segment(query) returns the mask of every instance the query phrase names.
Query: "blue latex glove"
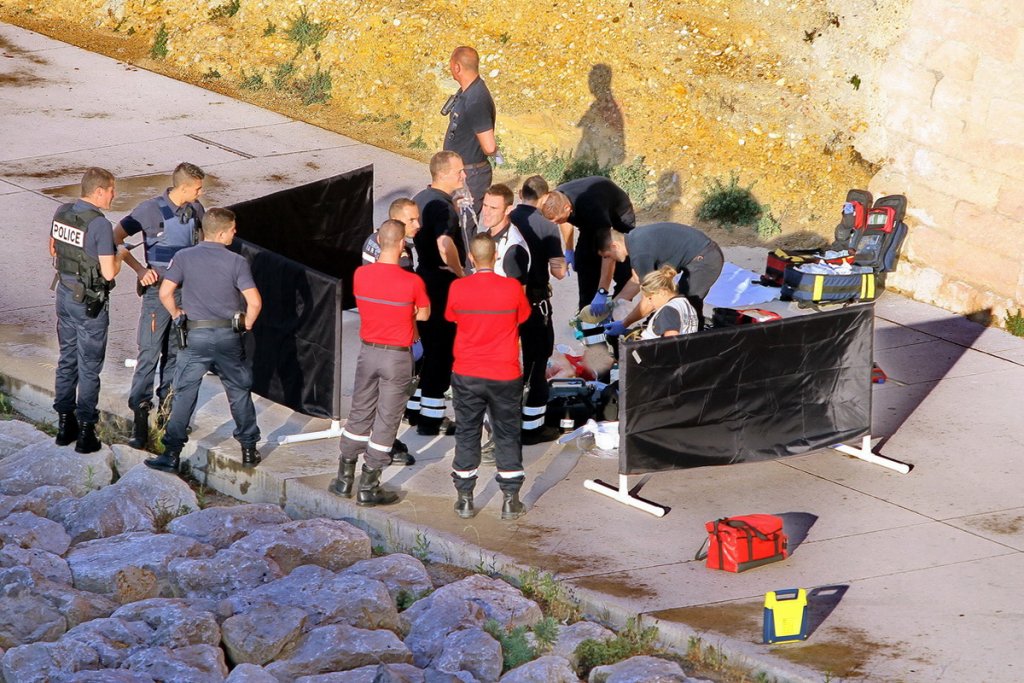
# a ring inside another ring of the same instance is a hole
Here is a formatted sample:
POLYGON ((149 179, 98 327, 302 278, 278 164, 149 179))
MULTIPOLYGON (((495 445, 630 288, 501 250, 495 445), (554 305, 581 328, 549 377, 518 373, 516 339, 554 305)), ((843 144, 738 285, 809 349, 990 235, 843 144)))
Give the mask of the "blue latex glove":
POLYGON ((621 321, 613 321, 604 325, 604 332, 606 336, 618 337, 624 334, 628 331, 628 327, 621 321))
POLYGON ((590 304, 590 310, 593 315, 598 316, 603 316, 607 314, 609 309, 609 294, 598 291, 594 297, 590 304))
POLYGON ((567 270, 575 270, 574 250, 569 249, 566 250, 564 255, 567 267, 567 270))
POLYGON ((418 361, 423 357, 424 351, 423 344, 421 339, 417 339, 412 346, 412 353, 414 361, 418 361))

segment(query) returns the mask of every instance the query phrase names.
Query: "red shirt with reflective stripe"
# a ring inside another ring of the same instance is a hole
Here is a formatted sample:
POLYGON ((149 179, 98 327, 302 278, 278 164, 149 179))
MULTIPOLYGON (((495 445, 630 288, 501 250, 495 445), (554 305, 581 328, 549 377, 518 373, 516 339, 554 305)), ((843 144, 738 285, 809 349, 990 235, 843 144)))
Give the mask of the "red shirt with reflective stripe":
POLYGON ((445 315, 446 319, 457 324, 454 352, 453 372, 466 376, 497 380, 514 380, 522 375, 519 359, 518 328, 530 316, 530 306, 520 283, 489 271, 482 271, 451 283, 445 315))
POLYGON ((360 336, 363 341, 398 346, 411 346, 415 338, 414 308, 427 308, 429 303, 424 283, 420 277, 403 269, 397 265, 378 262, 361 266, 355 270, 353 289, 361 319, 360 336))

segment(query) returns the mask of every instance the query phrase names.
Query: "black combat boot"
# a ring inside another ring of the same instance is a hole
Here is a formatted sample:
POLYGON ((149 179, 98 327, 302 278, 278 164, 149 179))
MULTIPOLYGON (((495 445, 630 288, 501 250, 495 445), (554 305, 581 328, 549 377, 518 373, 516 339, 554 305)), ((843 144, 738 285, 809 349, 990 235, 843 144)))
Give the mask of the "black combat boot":
POLYGON ((395 465, 408 466, 414 465, 416 461, 414 457, 409 451, 408 446, 396 438, 392 447, 392 457, 391 464, 395 465))
POLYGON ((147 446, 149 439, 149 411, 148 407, 139 407, 134 410, 134 415, 132 436, 128 443, 129 446, 139 449, 143 449, 147 446))
POLYGON ((75 451, 84 454, 99 451, 102 445, 96 435, 95 428, 95 423, 83 423, 80 426, 78 437, 76 442, 75 451))
POLYGON ((519 499, 518 491, 511 492, 503 491, 503 502, 501 514, 501 519, 506 520, 514 520, 525 514, 525 506, 519 499))
POLYGON ((262 459, 255 445, 248 446, 242 446, 242 463, 243 467, 254 467, 260 464, 262 459))
POLYGON ((72 411, 71 413, 58 413, 58 429, 55 440, 56 445, 61 446, 66 446, 77 440, 79 432, 79 425, 75 415, 72 411))
POLYGON ((336 495, 347 498, 351 498, 353 493, 356 465, 356 461, 350 461, 342 460, 340 463, 338 477, 333 480, 328 487, 328 491, 336 495))
POLYGON ((475 514, 474 504, 474 500, 472 491, 457 491, 457 499, 454 508, 459 517, 466 519, 472 518, 475 514))
POLYGON ((169 448, 165 448, 164 453, 156 457, 144 460, 144 464, 149 468, 166 472, 177 473, 180 465, 180 448, 169 448))
POLYGON ((357 500, 357 505, 370 507, 397 503, 399 499, 398 495, 385 489, 380 485, 381 469, 370 469, 364 463, 358 485, 357 500))

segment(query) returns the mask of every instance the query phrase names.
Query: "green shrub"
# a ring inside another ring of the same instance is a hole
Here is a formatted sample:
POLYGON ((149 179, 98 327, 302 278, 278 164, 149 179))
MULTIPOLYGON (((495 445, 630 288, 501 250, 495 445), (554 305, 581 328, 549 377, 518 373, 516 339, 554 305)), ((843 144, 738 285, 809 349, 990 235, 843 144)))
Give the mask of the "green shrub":
POLYGON ((317 103, 325 103, 331 98, 332 80, 330 69, 322 71, 318 65, 315 73, 308 78, 298 83, 298 85, 301 95, 302 103, 306 106, 317 103))
POLYGON ((213 8, 209 11, 208 16, 209 19, 214 20, 221 18, 227 18, 232 17, 240 10, 240 0, 230 0, 223 4, 213 8))
POLYGON ((537 655, 526 639, 527 628, 523 626, 519 626, 504 630, 496 620, 490 619, 484 623, 484 630, 494 637, 501 644, 503 657, 503 673, 534 659, 537 655))
POLYGON ((272 83, 274 89, 279 91, 284 90, 288 83, 289 78, 293 75, 295 68, 294 62, 285 62, 278 65, 274 72, 272 83))
POLYGON ((268 37, 276 33, 276 25, 268 20, 267 25, 264 29, 262 34, 264 37, 268 37))
POLYGON ((1015 336, 1024 337, 1024 315, 1019 308, 1016 312, 1012 313, 1008 312, 1004 319, 1005 326, 1008 332, 1009 332, 1015 336))
POLYGON ((640 628, 634 619, 630 619, 625 629, 616 637, 606 641, 601 641, 590 639, 585 640, 577 647, 575 652, 579 662, 578 671, 581 678, 587 678, 593 668, 615 663, 634 656, 653 654, 658 632, 657 627, 640 628))
POLYGON ((575 179, 596 176, 608 177, 626 191, 635 206, 646 206, 649 170, 645 163, 645 157, 637 156, 631 163, 612 167, 602 166, 596 158, 591 156, 573 157, 571 153, 562 153, 557 149, 542 151, 532 149, 525 158, 509 160, 512 170, 519 175, 541 175, 554 186, 575 179))
POLYGON ((724 227, 729 228, 741 225, 753 225, 762 216, 762 208, 751 191, 753 184, 747 187, 740 187, 737 174, 733 173, 728 184, 723 183, 719 178, 714 179, 702 193, 703 200, 697 212, 698 219, 705 221, 715 221, 724 227))
POLYGON ((610 178, 629 195, 634 205, 638 207, 646 206, 647 202, 649 169, 645 164, 645 157, 637 156, 632 162, 612 167, 610 178))
POLYGON ((766 205, 763 208, 763 212, 756 225, 756 232, 759 238, 766 241, 782 233, 782 227, 780 221, 770 212, 770 206, 766 205))
POLYGON ((168 49, 167 44, 169 35, 164 24, 161 23, 154 38, 154 42, 150 50, 150 56, 155 59, 164 59, 168 54, 168 49))
POLYGON ((242 75, 243 77, 240 83, 240 88, 247 90, 258 91, 266 87, 266 84, 261 73, 256 73, 248 76, 247 77, 243 70, 242 75))
POLYGON ((296 43, 298 47, 297 51, 301 52, 308 47, 315 47, 326 37, 329 27, 329 22, 316 22, 310 19, 307 9, 303 6, 295 17, 291 18, 291 24, 286 34, 288 39, 296 43))

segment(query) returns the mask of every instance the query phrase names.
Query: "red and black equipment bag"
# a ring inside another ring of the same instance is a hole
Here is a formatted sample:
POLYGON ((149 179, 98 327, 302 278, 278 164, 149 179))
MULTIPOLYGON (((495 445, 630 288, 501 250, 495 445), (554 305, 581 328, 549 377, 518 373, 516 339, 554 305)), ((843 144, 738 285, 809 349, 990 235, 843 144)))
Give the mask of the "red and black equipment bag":
POLYGON ((713 308, 712 328, 727 327, 738 325, 766 322, 782 319, 778 313, 763 309, 736 309, 721 307, 713 308))
POLYGON ((855 231, 862 230, 867 226, 868 215, 873 203, 873 196, 869 191, 857 189, 849 189, 844 205, 841 219, 834 232, 835 239, 832 248, 838 251, 850 248, 850 241, 855 231))
POLYGON ((907 198, 903 195, 889 195, 878 199, 868 213, 866 223, 863 228, 854 229, 849 244, 851 250, 856 252, 855 265, 872 267, 876 273, 886 273, 895 270, 899 257, 901 247, 908 231, 904 219, 907 207, 907 198))
POLYGON ((706 555, 702 555, 703 544, 695 559, 699 560, 706 557, 706 566, 711 569, 720 569, 732 572, 738 572, 785 559, 788 555, 787 546, 787 537, 783 531, 783 520, 777 516, 765 514, 755 514, 720 519, 706 523, 708 549, 706 555))
POLYGON ((833 265, 839 265, 853 263, 854 257, 852 253, 834 258, 827 259, 823 257, 820 249, 788 250, 776 249, 768 253, 765 272, 761 277, 761 284, 765 286, 772 286, 781 287, 784 283, 786 267, 795 266, 811 263, 825 263, 833 265))

